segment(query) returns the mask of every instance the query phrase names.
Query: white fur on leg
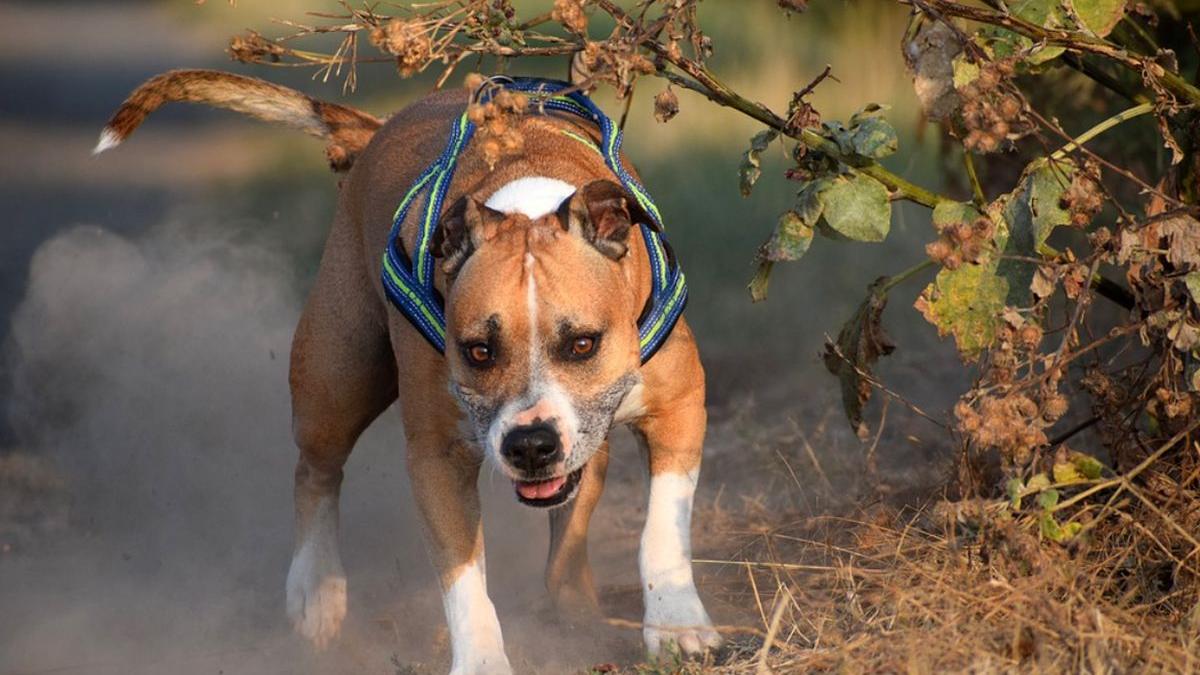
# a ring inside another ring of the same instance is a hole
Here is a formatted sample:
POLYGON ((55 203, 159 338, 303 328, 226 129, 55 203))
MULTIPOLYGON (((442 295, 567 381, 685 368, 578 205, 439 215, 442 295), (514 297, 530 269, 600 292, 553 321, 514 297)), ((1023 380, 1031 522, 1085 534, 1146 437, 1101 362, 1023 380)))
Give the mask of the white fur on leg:
POLYGON ((286 581, 287 611, 296 631, 309 640, 319 649, 326 647, 339 633, 347 611, 347 587, 337 543, 337 524, 338 514, 336 498, 328 497, 319 501, 307 532, 294 554, 286 581))
POLYGON ((639 566, 643 587, 645 610, 643 634, 648 651, 655 656, 670 643, 675 643, 684 654, 697 654, 720 645, 721 640, 699 598, 694 583, 691 560, 690 539, 691 512, 698 471, 686 473, 661 473, 651 477, 649 504, 639 555, 639 566))
POLYGON ((487 594, 482 559, 461 567, 453 583, 443 593, 443 603, 450 634, 453 657, 451 675, 511 675, 512 670, 504 651, 502 634, 495 609, 487 594))

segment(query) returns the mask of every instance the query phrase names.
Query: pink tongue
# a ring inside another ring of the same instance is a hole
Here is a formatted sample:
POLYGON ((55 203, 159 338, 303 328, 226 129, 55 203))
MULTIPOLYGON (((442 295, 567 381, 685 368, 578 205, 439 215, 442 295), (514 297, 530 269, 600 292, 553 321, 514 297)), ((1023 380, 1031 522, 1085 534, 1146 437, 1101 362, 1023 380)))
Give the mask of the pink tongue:
POLYGON ((525 482, 515 481, 515 486, 518 493, 522 498, 529 500, 535 500, 546 499, 552 497, 558 493, 566 482, 566 476, 538 482, 525 482))

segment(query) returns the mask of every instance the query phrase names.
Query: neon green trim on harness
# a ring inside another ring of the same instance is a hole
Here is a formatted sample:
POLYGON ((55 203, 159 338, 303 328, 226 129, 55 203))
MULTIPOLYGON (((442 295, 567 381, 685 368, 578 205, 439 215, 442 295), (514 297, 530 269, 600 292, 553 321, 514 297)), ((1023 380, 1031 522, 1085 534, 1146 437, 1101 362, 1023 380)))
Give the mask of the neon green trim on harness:
POLYGON ((420 296, 413 291, 403 280, 392 267, 386 253, 383 255, 383 267, 395 285, 405 293, 416 305, 438 334, 444 339, 444 328, 430 311, 420 296))
POLYGON ((645 347, 657 332, 661 329, 663 324, 671 309, 677 304, 681 295, 686 287, 683 274, 681 273, 675 286, 671 297, 666 306, 668 311, 664 312, 651 327, 649 332, 639 340, 639 347, 645 347))

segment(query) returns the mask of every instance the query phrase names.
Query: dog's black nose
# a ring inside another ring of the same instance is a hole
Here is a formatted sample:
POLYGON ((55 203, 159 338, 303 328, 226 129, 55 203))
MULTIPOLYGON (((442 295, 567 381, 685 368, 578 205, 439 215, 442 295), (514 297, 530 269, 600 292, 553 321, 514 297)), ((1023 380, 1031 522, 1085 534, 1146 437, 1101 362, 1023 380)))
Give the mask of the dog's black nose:
POLYGON ((558 434, 553 427, 545 424, 538 424, 513 428, 507 433, 501 445, 501 454, 517 470, 533 473, 561 459, 561 447, 558 434))

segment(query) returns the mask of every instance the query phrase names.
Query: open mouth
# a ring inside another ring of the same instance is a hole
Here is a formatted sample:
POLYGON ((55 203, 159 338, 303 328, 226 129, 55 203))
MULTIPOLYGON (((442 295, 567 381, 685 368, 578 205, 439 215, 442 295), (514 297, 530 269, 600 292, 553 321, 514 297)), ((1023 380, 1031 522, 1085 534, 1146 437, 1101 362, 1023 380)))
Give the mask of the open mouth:
POLYGON ((582 467, 565 476, 560 476, 538 481, 513 481, 517 497, 520 502, 530 506, 544 508, 558 506, 568 501, 574 496, 579 484, 583 469, 582 467))

